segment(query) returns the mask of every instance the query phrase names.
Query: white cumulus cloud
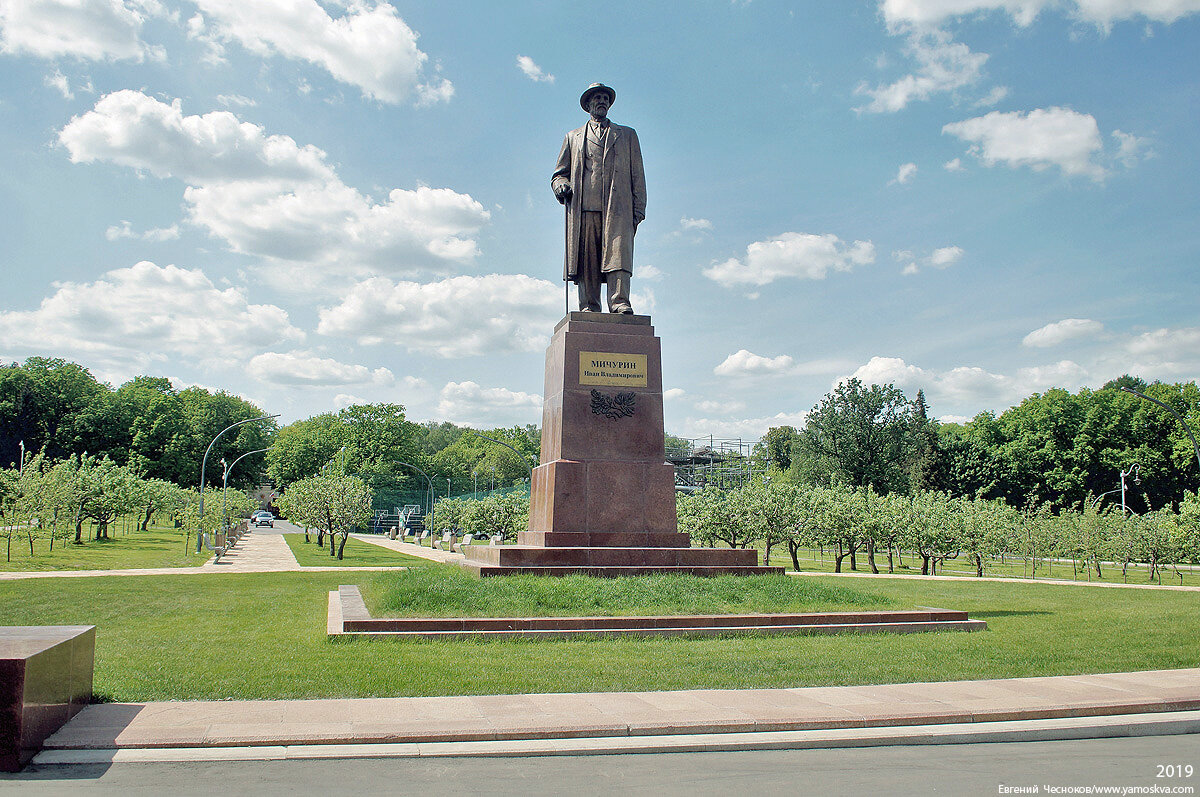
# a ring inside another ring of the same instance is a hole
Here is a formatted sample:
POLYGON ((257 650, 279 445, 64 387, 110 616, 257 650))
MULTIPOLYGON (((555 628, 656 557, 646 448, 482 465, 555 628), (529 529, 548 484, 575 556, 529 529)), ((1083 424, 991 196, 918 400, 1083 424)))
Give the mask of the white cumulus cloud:
POLYGON ((548 332, 561 314, 561 288, 552 283, 523 275, 460 276, 430 283, 396 282, 380 277, 355 284, 337 305, 320 311, 319 334, 351 338, 364 345, 388 343, 400 345, 409 350, 445 357, 461 357, 502 352, 537 351, 548 343, 548 332))
POLYGON ((313 64, 329 73, 336 80, 356 87, 366 96, 384 103, 398 103, 414 96, 420 104, 448 99, 453 93, 452 85, 444 79, 426 77, 428 56, 417 47, 418 34, 409 27, 389 3, 365 1, 343 4, 344 14, 333 18, 317 0, 272 0, 268 2, 246 2, 242 0, 193 0, 205 17, 188 25, 193 38, 207 37, 237 43, 261 57, 276 55, 313 64))
POLYGON ((960 408, 1000 409, 1017 402, 1032 393, 1056 387, 1073 390, 1083 386, 1090 377, 1089 370, 1072 361, 1064 360, 1049 365, 1019 368, 1014 374, 994 373, 977 366, 959 366, 943 370, 923 368, 906 362, 900 358, 876 356, 849 375, 867 384, 893 384, 911 397, 922 389, 932 404, 947 404, 960 408))
POLYGON ((386 368, 369 369, 363 365, 346 364, 334 359, 322 357, 306 351, 267 352, 254 356, 247 365, 247 372, 257 379, 279 385, 324 387, 368 384, 385 385, 393 383, 395 378, 392 372, 386 368))
POLYGON ((896 260, 905 264, 901 274, 907 275, 914 275, 924 268, 944 269, 954 265, 960 261, 965 252, 962 248, 955 246, 949 246, 934 249, 928 256, 918 256, 909 250, 902 250, 892 253, 896 260))
POLYGON ((1076 18, 1106 28, 1114 22, 1142 17, 1154 22, 1171 23, 1183 17, 1200 11, 1200 0, 881 0, 880 7, 889 26, 915 25, 922 26, 936 26, 948 20, 980 13, 999 12, 1008 14, 1016 25, 1029 26, 1044 9, 1063 7, 1076 18))
POLYGON ((907 184, 916 175, 918 168, 916 164, 911 162, 900 165, 897 174, 891 183, 900 184, 907 184))
POLYGON ((905 52, 915 63, 914 71, 891 83, 873 87, 861 83, 855 92, 870 97, 872 101, 858 110, 875 113, 894 112, 904 109, 912 102, 928 100, 934 95, 958 90, 978 83, 982 77, 982 69, 989 56, 984 53, 972 52, 966 44, 953 41, 949 33, 941 30, 912 29, 908 31, 905 52))
POLYGON ((161 47, 148 46, 141 38, 142 27, 150 11, 159 9, 156 3, 115 0, 3 0, 0 4, 0 53, 25 54, 47 59, 71 58, 83 60, 127 60, 141 62, 147 59, 161 60, 165 54, 161 47))
POLYGON ((875 258, 874 245, 868 241, 856 241, 852 244, 846 244, 833 234, 821 235, 789 232, 765 241, 750 243, 743 259, 733 258, 705 269, 705 276, 723 285, 766 285, 779 278, 822 279, 830 272, 847 272, 855 267, 873 263, 875 258))
POLYGON ((92 110, 72 119, 59 133, 59 140, 75 163, 108 162, 187 183, 184 195, 189 221, 225 241, 231 250, 276 261, 310 267, 300 271, 321 274, 407 274, 469 262, 479 253, 474 236, 491 216, 478 201, 447 188, 394 189, 379 203, 343 183, 328 163, 326 153, 310 145, 300 145, 288 136, 268 134, 261 126, 241 121, 230 111, 214 111, 201 115, 184 115, 179 99, 167 104, 137 91, 123 90, 102 97, 92 110))
POLYGON ((762 374, 776 374, 788 372, 796 366, 793 358, 787 355, 781 355, 774 357, 767 357, 752 353, 744 348, 730 355, 714 368, 714 374, 722 376, 732 376, 762 374))
POLYGON ((530 56, 518 55, 516 61, 518 67, 523 74, 535 82, 542 82, 553 83, 555 79, 554 75, 546 73, 542 69, 530 56))
POLYGON ((747 418, 709 417, 687 417, 681 422, 673 422, 670 427, 684 437, 696 440, 699 444, 706 445, 709 435, 719 438, 730 439, 740 439, 745 442, 752 442, 758 440, 771 428, 781 426, 803 427, 808 412, 789 413, 780 412, 772 416, 747 418))
POLYGON ((34 310, 0 312, 0 349, 65 356, 98 363, 131 376, 140 369, 159 367, 182 356, 208 365, 248 357, 268 347, 303 339, 303 333, 291 324, 285 310, 270 304, 250 304, 243 290, 235 288, 218 289, 203 272, 144 261, 127 268, 113 270, 91 283, 56 282, 56 291, 34 310))
POLYGON ((1095 338, 1103 332, 1104 328, 1100 322, 1088 319, 1068 318, 1060 321, 1048 324, 1027 334, 1022 341, 1023 346, 1038 348, 1044 348, 1056 346, 1068 341, 1080 339, 1095 338))
POLYGON ((484 427, 500 425, 539 423, 542 406, 542 396, 498 387, 484 387, 472 381, 448 382, 441 391, 437 408, 438 417, 457 424, 484 427))
POLYGON ((1066 175, 1083 175, 1098 179, 1104 177, 1105 169, 1095 159, 1104 146, 1095 117, 1065 108, 1052 107, 1047 109, 1036 109, 1027 113, 994 111, 984 116, 945 125, 942 130, 972 144, 968 151, 989 166, 1003 164, 1011 167, 1026 166, 1038 171, 1057 166, 1066 175))
POLYGON ((178 224, 165 228, 154 228, 139 232, 133 229, 131 222, 122 220, 120 224, 111 226, 106 229, 105 236, 107 240, 112 241, 123 239, 132 239, 153 242, 162 242, 179 239, 180 234, 178 224))

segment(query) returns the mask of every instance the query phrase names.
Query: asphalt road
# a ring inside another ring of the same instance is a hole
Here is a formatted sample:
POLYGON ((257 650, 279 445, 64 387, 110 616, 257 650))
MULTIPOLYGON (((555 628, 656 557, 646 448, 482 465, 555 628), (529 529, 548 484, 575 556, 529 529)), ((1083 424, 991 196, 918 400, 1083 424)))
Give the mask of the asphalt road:
POLYGON ((22 795, 73 794, 155 795, 272 794, 477 794, 498 795, 560 794, 583 795, 601 794, 772 795, 968 795, 1086 793, 1055 788, 1133 786, 1167 788, 1200 786, 1200 735, 969 745, 940 745, 829 750, 613 755, 583 757, 294 760, 262 762, 33 767, 18 775, 0 775, 0 792, 19 790, 22 795), (1192 766, 1192 777, 1171 774, 1165 767, 1192 766), (1035 787, 1037 792, 1004 791, 1004 787, 1035 787))

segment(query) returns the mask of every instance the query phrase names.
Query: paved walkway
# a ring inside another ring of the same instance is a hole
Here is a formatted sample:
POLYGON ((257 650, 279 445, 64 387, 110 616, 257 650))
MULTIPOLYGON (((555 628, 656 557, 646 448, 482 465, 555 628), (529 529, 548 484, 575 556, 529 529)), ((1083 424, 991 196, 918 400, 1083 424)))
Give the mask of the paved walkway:
POLYGON ((443 563, 459 562, 466 558, 461 554, 431 548, 398 540, 392 540, 382 535, 350 534, 351 538, 376 545, 409 555, 443 563))
POLYGON ((248 530, 230 551, 221 557, 219 562, 211 559, 199 569, 209 572, 262 572, 295 571, 302 569, 282 534, 264 533, 256 533, 248 530))
MULTIPOLYGON (((775 689, 343 699, 292 701, 212 701, 90 705, 46 742, 46 750, 324 744, 401 744, 732 733, 768 733, 841 729, 844 735, 877 734, 879 728, 990 723, 1150 714, 1170 720, 1170 713, 1200 711, 1200 668, 1150 672, 888 685, 775 689)), ((1200 714, 1190 715, 1194 732, 1200 731, 1200 714)))

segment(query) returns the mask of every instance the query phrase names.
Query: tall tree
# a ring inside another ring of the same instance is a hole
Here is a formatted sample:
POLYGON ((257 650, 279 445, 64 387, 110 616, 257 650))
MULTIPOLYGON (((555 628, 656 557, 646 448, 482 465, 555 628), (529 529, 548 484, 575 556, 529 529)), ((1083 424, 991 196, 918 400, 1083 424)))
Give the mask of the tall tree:
POLYGON ((904 466, 910 450, 910 404, 901 391, 891 385, 865 387, 856 377, 841 383, 808 413, 800 444, 809 460, 809 466, 855 486, 870 486, 880 493, 907 490, 907 477, 904 466))

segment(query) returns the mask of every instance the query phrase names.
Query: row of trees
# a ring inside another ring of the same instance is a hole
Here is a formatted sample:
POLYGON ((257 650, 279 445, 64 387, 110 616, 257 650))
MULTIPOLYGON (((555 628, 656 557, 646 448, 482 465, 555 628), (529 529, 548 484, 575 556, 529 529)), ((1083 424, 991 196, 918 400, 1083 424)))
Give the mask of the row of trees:
POLYGON ((11 469, 0 469, 0 531, 6 539, 6 559, 11 561, 13 540, 22 540, 29 546, 30 557, 36 555, 35 541, 45 540, 48 550, 53 550, 55 542, 85 544, 84 523, 95 523, 94 540, 109 540, 111 526, 119 518, 134 518, 139 529, 145 532, 156 517, 181 529, 185 535, 185 542, 202 529, 218 528, 228 517, 246 517, 253 508, 250 499, 241 490, 229 489, 222 499, 213 500, 211 493, 205 507, 204 518, 200 517, 198 492, 158 478, 144 478, 131 466, 119 464, 107 457, 82 456, 53 461, 40 452, 11 469))
POLYGON ((372 489, 377 507, 389 507, 422 502, 414 498, 426 494, 429 484, 422 473, 428 475, 438 493, 456 488, 458 492, 472 491, 476 483, 506 487, 529 479, 530 466, 536 462, 540 444, 540 431, 533 426, 490 429, 476 435, 472 430, 445 422, 420 424, 406 420, 404 407, 396 404, 353 405, 336 413, 325 413, 284 426, 276 435, 266 458, 267 475, 280 489, 332 466, 359 477, 372 489))
POLYGON ((803 428, 777 427, 768 431, 755 455, 779 477, 798 484, 827 486, 839 482, 884 493, 939 490, 958 497, 1000 498, 1015 508, 1048 502, 1054 510, 1081 508, 1088 496, 1099 496, 1119 485, 1119 472, 1139 463, 1142 483, 1131 505, 1138 513, 1177 504, 1184 492, 1200 490, 1200 476, 1193 447, 1185 429, 1170 412, 1118 388, 1130 387, 1164 402, 1186 419, 1193 429, 1200 430, 1200 390, 1194 382, 1150 385, 1126 375, 1097 390, 1082 389, 1077 393, 1056 389, 1036 394, 998 415, 986 411, 965 424, 940 423, 932 419, 921 391, 912 402, 894 386, 865 385, 855 378, 842 383, 811 410, 803 428))
POLYGON ((527 529, 530 501, 526 494, 493 494, 480 499, 462 498, 443 500, 437 503, 434 518, 434 532, 440 535, 452 531, 463 534, 469 533, 479 537, 500 535, 504 540, 515 540, 519 532, 527 529))
MULTIPOLYGON (((203 453, 216 435, 231 424, 266 414, 259 407, 236 396, 195 387, 177 390, 166 377, 139 376, 115 388, 96 380, 84 366, 60 359, 33 357, 21 363, 0 364, 0 467, 16 467, 22 453, 41 453, 54 462, 89 455, 128 467, 140 477, 167 481, 185 488, 198 484, 203 453)), ((426 492, 427 484, 413 466, 429 474, 440 489, 449 478, 456 493, 469 491, 478 483, 506 487, 526 479, 540 447, 540 431, 534 426, 489 429, 482 433, 512 446, 516 452, 473 434, 451 423, 412 423, 401 405, 383 403, 348 407, 337 413, 323 413, 280 428, 272 422, 246 423, 218 440, 210 454, 206 485, 221 484, 220 459, 232 462, 248 452, 269 449, 268 453, 249 454, 230 474, 230 484, 241 489, 259 485, 268 478, 281 489, 295 481, 315 475, 335 456, 344 471, 357 474, 375 491, 380 506, 401 505, 426 492)))
MULTIPOLYGON (((139 376, 115 389, 97 380, 83 366, 59 359, 32 357, 19 364, 0 365, 0 466, 16 467, 23 447, 26 453, 41 453, 54 462, 87 454, 129 467, 142 477, 167 481, 182 486, 197 485, 204 450, 218 433, 236 421, 263 416, 263 411, 249 402, 224 392, 213 393, 196 386, 177 391, 165 377, 139 376)), ((272 423, 245 424, 218 441, 208 459, 211 467, 223 457, 232 462, 242 454, 266 448, 275 430, 272 423)), ((236 488, 260 485, 264 455, 254 454, 244 458, 229 480, 236 488)), ((221 483, 220 469, 211 469, 207 476, 209 485, 221 483)))
POLYGON ((785 546, 798 570, 801 549, 819 549, 831 553, 838 573, 846 563, 855 571, 863 560, 871 572, 880 573, 880 560, 885 557, 887 572, 894 572, 897 560, 906 555, 920 560, 922 574, 935 574, 947 560, 965 561, 982 577, 994 563, 1020 559, 1032 574, 1058 560, 1070 560, 1074 572, 1102 575, 1106 563, 1115 563, 1125 575, 1132 562, 1148 565, 1151 579, 1165 567, 1200 563, 1200 497, 1190 492, 1177 509, 1165 508, 1138 516, 1088 502, 1079 510, 1055 511, 1048 502, 1018 510, 1003 500, 965 497, 932 490, 916 490, 907 495, 897 492, 881 495, 869 486, 855 488, 838 482, 828 487, 806 487, 784 480, 755 480, 733 490, 706 489, 676 499, 680 528, 702 544, 765 548, 768 561, 773 548, 785 546))

